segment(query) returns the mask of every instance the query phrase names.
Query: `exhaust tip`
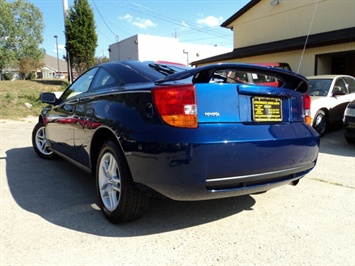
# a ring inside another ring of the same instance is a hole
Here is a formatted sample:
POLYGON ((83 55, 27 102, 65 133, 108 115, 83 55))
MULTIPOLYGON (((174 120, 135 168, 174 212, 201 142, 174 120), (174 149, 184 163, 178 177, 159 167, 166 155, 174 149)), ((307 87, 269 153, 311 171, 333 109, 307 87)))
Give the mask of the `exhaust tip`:
POLYGON ((298 180, 292 181, 290 184, 290 185, 295 186, 299 183, 299 178, 298 180))

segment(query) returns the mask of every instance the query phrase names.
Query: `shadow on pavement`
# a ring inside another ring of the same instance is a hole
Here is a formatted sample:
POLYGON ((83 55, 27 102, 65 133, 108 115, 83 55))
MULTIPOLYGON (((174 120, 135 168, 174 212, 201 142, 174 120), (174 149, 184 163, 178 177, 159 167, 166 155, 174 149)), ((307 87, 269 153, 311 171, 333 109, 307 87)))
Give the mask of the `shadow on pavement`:
POLYGON ((329 154, 342 156, 355 157, 355 145, 353 144, 348 143, 345 139, 341 128, 337 127, 332 127, 334 128, 329 129, 326 133, 320 140, 320 153, 325 153, 329 154))
POLYGON ((125 237, 149 235, 172 231, 208 223, 234 215, 245 210, 250 210, 256 201, 250 196, 245 196, 216 200, 193 202, 180 202, 169 200, 154 200, 149 207, 147 213, 139 220, 129 223, 115 226, 106 220, 96 204, 96 196, 94 186, 94 180, 92 176, 61 159, 50 161, 41 159, 36 155, 31 147, 8 150, 6 160, 6 173, 11 194, 19 206, 29 212, 37 214, 52 223, 69 229, 91 234, 112 237, 125 237))

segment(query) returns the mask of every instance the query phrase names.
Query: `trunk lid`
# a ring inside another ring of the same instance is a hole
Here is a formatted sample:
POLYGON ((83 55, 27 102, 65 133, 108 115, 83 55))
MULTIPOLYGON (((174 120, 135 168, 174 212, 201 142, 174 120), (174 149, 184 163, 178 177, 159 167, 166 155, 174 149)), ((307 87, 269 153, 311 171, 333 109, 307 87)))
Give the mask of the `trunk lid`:
POLYGON ((285 70, 262 66, 242 64, 216 64, 192 69, 174 74, 157 81, 156 83, 162 85, 166 83, 184 83, 188 82, 193 83, 196 89, 196 99, 197 105, 198 123, 281 123, 301 121, 305 120, 303 101, 303 95, 308 89, 308 82, 306 78, 298 74, 285 70), (253 81, 249 82, 243 77, 249 77, 253 76, 253 81))

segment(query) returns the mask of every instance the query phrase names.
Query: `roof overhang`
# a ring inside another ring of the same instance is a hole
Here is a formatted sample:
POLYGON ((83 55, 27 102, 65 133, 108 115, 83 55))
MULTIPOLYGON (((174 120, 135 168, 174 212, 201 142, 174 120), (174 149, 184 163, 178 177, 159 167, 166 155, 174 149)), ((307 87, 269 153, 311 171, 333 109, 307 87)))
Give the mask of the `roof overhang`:
POLYGON ((229 25, 232 23, 237 19, 244 14, 254 6, 262 0, 251 0, 250 2, 243 7, 237 12, 232 16, 220 25, 222 27, 228 28, 232 28, 233 27, 229 25))

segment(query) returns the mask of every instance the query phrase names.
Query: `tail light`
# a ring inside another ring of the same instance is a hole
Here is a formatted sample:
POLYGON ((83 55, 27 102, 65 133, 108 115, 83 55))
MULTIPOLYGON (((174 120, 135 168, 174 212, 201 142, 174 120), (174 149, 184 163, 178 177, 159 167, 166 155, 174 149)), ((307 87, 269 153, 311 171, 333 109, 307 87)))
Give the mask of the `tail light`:
POLYGON ((161 87, 153 88, 152 92, 154 103, 160 115, 165 122, 170 125, 175 127, 190 128, 197 128, 198 124, 197 119, 196 91, 194 85, 190 84, 186 85, 178 85, 161 87))
POLYGON ((304 114, 305 122, 309 125, 311 125, 311 98, 308 94, 304 94, 303 99, 304 110, 304 114))

